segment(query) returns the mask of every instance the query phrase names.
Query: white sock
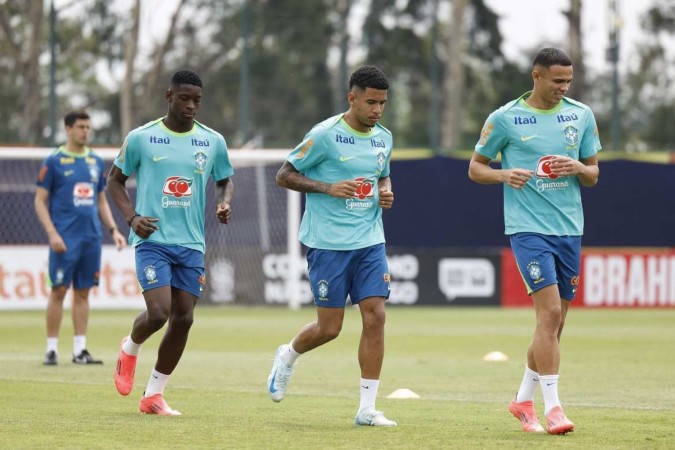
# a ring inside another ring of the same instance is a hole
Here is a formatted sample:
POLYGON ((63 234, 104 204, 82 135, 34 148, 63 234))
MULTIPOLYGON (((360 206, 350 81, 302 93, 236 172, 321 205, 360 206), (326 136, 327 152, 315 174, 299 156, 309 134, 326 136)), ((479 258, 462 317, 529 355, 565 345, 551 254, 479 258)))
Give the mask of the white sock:
POLYGON ((144 395, 145 397, 149 397, 158 393, 163 394, 163 392, 169 379, 170 375, 162 374, 154 369, 153 369, 146 388, 144 395))
POLYGON ((281 355, 281 360, 289 367, 293 366, 293 365, 297 359, 300 355, 300 354, 295 351, 291 342, 288 346, 286 350, 281 355))
POLYGON ((47 337, 47 347, 46 352, 54 351, 58 353, 58 337, 47 337))
POLYGON ((75 335, 73 338, 73 353, 76 357, 77 356, 81 354, 82 350, 86 349, 86 335, 75 335))
POLYGON ((545 416, 556 406, 561 406, 561 404, 558 395, 558 383, 559 375, 544 375, 539 377, 540 381, 541 390, 544 398, 545 410, 544 414, 545 416))
POLYGON ((360 380, 360 400, 359 411, 368 410, 375 410, 375 403, 379 386, 379 380, 364 379, 362 377, 360 380))
POLYGON ((526 365, 522 381, 517 393, 516 398, 516 402, 533 401, 534 399, 535 393, 540 384, 539 374, 533 371, 526 365))
POLYGON ((136 356, 140 353, 141 344, 137 344, 132 340, 130 335, 129 335, 124 343, 122 347, 122 350, 127 354, 132 356, 136 356))

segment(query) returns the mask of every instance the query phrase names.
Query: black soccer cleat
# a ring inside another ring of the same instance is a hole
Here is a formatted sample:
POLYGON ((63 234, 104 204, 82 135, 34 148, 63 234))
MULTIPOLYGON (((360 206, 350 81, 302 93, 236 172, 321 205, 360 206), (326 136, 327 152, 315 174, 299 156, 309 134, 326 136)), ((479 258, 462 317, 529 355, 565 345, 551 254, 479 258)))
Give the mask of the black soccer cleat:
POLYGON ((43 365, 57 365, 58 363, 58 357, 56 351, 52 350, 48 352, 47 352, 45 356, 45 358, 43 362, 43 365))
POLYGON ((96 359, 85 349, 78 355, 73 355, 72 362, 76 364, 103 364, 102 360, 96 359))

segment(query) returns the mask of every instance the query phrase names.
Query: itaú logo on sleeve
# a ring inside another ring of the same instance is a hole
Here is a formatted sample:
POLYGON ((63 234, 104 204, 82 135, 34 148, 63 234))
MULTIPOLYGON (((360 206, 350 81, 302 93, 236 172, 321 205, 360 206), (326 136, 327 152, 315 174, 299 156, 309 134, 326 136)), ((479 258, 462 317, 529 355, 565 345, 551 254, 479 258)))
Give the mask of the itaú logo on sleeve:
POLYGON ((177 198, 193 196, 192 195, 191 185, 193 184, 193 179, 179 176, 171 176, 166 179, 163 188, 163 194, 170 195, 177 198))

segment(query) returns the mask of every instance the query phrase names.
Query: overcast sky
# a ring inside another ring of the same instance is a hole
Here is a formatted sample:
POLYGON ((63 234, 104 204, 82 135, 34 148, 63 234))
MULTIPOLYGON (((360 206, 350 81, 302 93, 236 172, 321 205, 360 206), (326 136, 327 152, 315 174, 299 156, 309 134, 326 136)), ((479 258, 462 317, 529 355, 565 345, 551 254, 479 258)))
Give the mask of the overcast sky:
MULTIPOLYGON (((485 0, 486 4, 500 16, 500 29, 504 37, 504 43, 501 50, 510 60, 526 64, 533 58, 528 52, 533 46, 542 44, 567 46, 567 21, 561 12, 569 8, 569 0, 485 0)), ((609 0, 583 0, 582 32, 583 48, 587 58, 587 67, 594 72, 604 72, 610 68, 605 59, 611 17, 609 13, 609 0)), ((616 0, 620 6, 622 22, 621 35, 621 51, 620 66, 626 68, 630 56, 635 54, 634 45, 641 37, 639 17, 655 0, 616 0)), ((150 49, 149 43, 163 39, 168 26, 169 18, 175 8, 177 0, 144 0, 142 9, 143 25, 140 32, 143 48, 150 49)), ((117 11, 128 12, 131 7, 133 0, 113 0, 113 6, 117 11)), ((363 20, 363 8, 356 8, 351 23, 355 25, 357 34, 363 20)), ((57 9, 60 5, 68 4, 71 0, 56 0, 57 9)), ((355 57, 361 56, 357 50, 355 57)))

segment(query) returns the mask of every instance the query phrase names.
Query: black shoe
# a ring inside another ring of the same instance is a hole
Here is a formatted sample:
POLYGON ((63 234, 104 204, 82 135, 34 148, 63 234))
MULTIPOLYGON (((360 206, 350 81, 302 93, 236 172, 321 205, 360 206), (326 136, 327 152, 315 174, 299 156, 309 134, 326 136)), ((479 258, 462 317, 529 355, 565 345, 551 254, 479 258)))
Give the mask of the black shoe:
POLYGON ((91 354, 85 349, 77 356, 73 355, 72 362, 76 364, 102 364, 104 363, 100 360, 93 358, 91 354))
POLYGON ((45 358, 43 362, 43 365, 57 365, 58 363, 58 359, 56 351, 52 350, 48 352, 47 352, 45 356, 45 358))

